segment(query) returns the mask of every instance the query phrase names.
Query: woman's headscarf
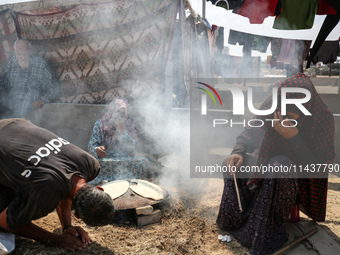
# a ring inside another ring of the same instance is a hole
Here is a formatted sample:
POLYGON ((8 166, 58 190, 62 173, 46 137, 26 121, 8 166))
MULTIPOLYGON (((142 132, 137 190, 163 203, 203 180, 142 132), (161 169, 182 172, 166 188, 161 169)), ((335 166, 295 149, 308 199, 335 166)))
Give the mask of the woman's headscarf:
MULTIPOLYGON (((323 164, 332 164, 335 157, 334 140, 334 119, 332 113, 322 100, 309 78, 303 74, 299 73, 282 82, 279 87, 278 92, 280 95, 282 87, 306 88, 311 94, 311 98, 308 102, 303 104, 308 111, 313 115, 311 116, 305 116, 301 114, 298 120, 297 128, 302 139, 310 150, 318 157, 323 164)), ((245 139, 251 141, 262 141, 258 154, 258 160, 257 165, 267 165, 271 158, 278 155, 284 155, 296 162, 295 156, 286 139, 279 134, 275 129, 271 127, 271 122, 264 121, 266 124, 261 128, 253 128, 249 127, 241 134, 245 139)), ((328 179, 323 178, 313 179, 299 179, 299 193, 303 204, 306 211, 309 216, 316 220, 322 221, 325 217, 328 179)), ((261 109, 269 109, 272 105, 272 98, 270 97, 262 104, 261 109)), ((302 93, 287 93, 287 98, 301 98, 302 93)), ((256 116, 255 119, 274 119, 273 114, 269 116, 256 116)))
POLYGON ((115 98, 110 104, 108 110, 104 115, 101 120, 100 127, 102 137, 105 148, 111 150, 115 150, 117 140, 117 136, 119 133, 115 126, 115 122, 120 120, 125 119, 125 128, 128 133, 137 141, 137 133, 133 119, 129 116, 128 105, 128 101, 124 98, 115 98), (123 114, 118 110, 124 109, 123 114))

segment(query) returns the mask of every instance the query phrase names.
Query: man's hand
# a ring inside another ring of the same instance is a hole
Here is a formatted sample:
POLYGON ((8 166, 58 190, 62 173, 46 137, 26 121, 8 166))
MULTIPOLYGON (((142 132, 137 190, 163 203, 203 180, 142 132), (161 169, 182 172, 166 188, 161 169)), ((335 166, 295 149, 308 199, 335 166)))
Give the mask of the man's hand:
POLYGON ((77 237, 78 238, 84 243, 87 245, 89 245, 92 241, 92 240, 88 235, 88 234, 84 229, 79 226, 72 226, 74 227, 70 227, 65 230, 64 233, 68 233, 72 235, 77 237))
POLYGON ((297 135, 298 133, 298 129, 295 127, 294 127, 293 123, 289 121, 285 121, 285 125, 288 127, 282 126, 281 122, 284 120, 280 112, 275 112, 274 115, 274 119, 279 119, 279 121, 275 121, 273 125, 274 129, 282 136, 287 139, 289 139, 297 135))
POLYGON ((70 231, 66 231, 61 235, 57 235, 49 241, 50 244, 67 250, 70 251, 77 251, 85 249, 87 246, 87 244, 82 242, 78 237, 70 233, 70 231))
POLYGON ((80 228, 76 227, 75 226, 72 232, 71 229, 67 229, 62 235, 55 234, 45 230, 32 223, 22 226, 18 228, 14 229, 9 228, 7 221, 7 208, 2 212, 0 214, 0 227, 12 233, 39 241, 51 244, 52 245, 72 251, 82 250, 87 247, 88 243, 91 243, 91 239, 90 239, 85 231, 80 228), (79 232, 82 236, 80 240, 79 236, 79 232), (75 233, 77 231, 78 235, 75 233))
POLYGON ((100 146, 96 148, 96 152, 98 157, 100 158, 108 156, 107 155, 107 154, 105 150, 105 147, 104 146, 100 146))
POLYGON ((36 108, 40 108, 44 103, 42 101, 38 100, 37 100, 33 102, 33 106, 36 108))

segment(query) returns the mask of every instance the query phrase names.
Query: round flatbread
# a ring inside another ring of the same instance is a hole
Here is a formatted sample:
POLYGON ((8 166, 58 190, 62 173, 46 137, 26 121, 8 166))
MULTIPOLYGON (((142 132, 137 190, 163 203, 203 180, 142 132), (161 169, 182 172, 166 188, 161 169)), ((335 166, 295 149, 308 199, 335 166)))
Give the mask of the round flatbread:
POLYGON ((129 182, 126 180, 115 180, 117 181, 113 181, 103 184, 101 187, 105 190, 103 191, 107 193, 112 197, 110 198, 115 199, 121 196, 127 192, 129 187, 129 182))
POLYGON ((155 200, 160 200, 164 199, 164 196, 163 189, 157 185, 143 180, 137 179, 133 179, 135 180, 131 180, 131 183, 129 187, 130 189, 139 195, 145 198, 147 198, 155 200), (131 184, 134 183, 134 185, 131 184))

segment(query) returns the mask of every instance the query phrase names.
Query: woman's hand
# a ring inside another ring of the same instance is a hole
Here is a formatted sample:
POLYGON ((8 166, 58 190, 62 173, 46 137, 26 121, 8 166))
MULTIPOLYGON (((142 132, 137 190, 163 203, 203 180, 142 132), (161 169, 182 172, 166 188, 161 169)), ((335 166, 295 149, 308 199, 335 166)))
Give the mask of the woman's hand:
POLYGON ((100 146, 96 148, 96 152, 98 157, 100 158, 108 156, 107 155, 107 154, 105 150, 105 147, 104 146, 100 146))
POLYGON ((37 100, 33 102, 33 106, 36 108, 41 108, 44 103, 42 101, 38 100, 37 100))
POLYGON ((282 126, 281 122, 284 120, 280 112, 275 112, 274 114, 274 118, 277 119, 279 119, 279 121, 274 121, 273 127, 280 135, 287 139, 289 139, 297 135, 298 133, 298 129, 295 127, 294 127, 293 123, 289 121, 285 121, 285 126, 282 126))
POLYGON ((229 167, 235 166, 237 169, 242 165, 243 161, 243 157, 241 155, 237 154, 233 154, 229 156, 226 160, 226 162, 227 166, 231 166, 229 167))

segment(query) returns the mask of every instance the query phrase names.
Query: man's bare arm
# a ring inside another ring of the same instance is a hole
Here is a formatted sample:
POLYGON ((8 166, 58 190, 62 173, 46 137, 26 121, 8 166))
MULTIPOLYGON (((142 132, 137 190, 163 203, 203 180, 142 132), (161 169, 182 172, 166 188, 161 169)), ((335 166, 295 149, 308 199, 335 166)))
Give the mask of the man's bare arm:
POLYGON ((62 235, 55 234, 47 231, 43 229, 32 223, 23 226, 15 229, 10 228, 7 223, 7 207, 0 215, 0 227, 12 233, 39 241, 51 244, 52 245, 72 251, 81 250, 86 248, 86 244, 82 242, 79 238, 65 231, 62 235))
MULTIPOLYGON (((71 226, 71 209, 72 201, 71 197, 68 197, 61 200, 57 208, 56 209, 61 224, 63 229, 66 226, 71 226)), ((92 241, 87 232, 82 228, 78 226, 73 226, 71 227, 66 229, 65 232, 67 232, 81 239, 81 241, 87 245, 91 243, 92 241)))

